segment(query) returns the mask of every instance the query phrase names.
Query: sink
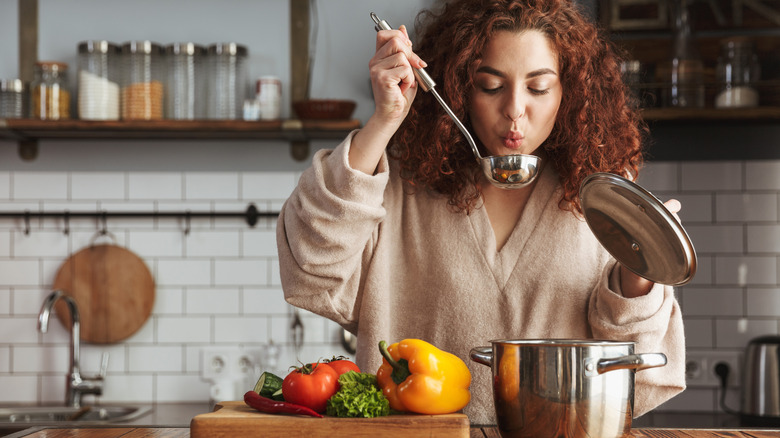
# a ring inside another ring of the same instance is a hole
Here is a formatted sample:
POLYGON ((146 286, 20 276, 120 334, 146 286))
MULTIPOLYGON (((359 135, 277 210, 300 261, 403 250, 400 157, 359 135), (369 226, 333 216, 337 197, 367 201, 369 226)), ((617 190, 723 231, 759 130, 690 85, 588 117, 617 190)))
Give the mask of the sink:
POLYGON ((151 406, 85 406, 81 408, 62 406, 36 406, 34 407, 12 407, 0 408, 0 426, 19 425, 50 425, 66 423, 96 423, 125 422, 133 420, 151 412, 151 406))

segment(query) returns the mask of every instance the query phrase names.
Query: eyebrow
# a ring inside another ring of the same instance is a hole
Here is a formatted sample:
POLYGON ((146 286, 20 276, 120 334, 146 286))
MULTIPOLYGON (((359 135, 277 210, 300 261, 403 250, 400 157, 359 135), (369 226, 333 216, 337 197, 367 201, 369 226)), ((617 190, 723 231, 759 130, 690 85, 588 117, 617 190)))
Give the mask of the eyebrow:
MULTIPOLYGON (((475 71, 478 73, 485 73, 494 75, 503 78, 506 76, 504 73, 491 67, 487 66, 481 66, 475 71)), ((542 68, 528 73, 525 78, 532 78, 548 74, 557 75, 555 71, 549 68, 542 68)))

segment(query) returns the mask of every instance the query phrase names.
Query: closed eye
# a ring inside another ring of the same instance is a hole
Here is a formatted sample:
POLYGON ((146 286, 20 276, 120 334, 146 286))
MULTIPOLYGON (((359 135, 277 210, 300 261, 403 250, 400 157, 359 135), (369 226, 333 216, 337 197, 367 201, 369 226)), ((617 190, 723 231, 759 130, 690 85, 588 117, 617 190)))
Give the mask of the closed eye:
POLYGON ((486 87, 480 87, 481 91, 487 94, 495 94, 499 92, 503 87, 501 86, 497 86, 499 87, 492 87, 494 88, 486 87))
POLYGON ((528 88, 529 92, 534 95, 545 95, 549 93, 550 91, 550 89, 549 88, 545 89, 538 89, 528 88))

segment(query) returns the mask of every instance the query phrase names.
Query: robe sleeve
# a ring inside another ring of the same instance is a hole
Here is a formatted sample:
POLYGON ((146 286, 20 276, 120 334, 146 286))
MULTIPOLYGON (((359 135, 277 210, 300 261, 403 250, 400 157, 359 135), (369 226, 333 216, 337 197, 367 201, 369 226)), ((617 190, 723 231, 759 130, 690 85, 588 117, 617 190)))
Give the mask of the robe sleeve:
POLYGON ((313 157, 312 166, 302 173, 297 186, 282 208, 277 223, 277 242, 281 281, 286 301, 293 305, 310 311, 334 321, 356 333, 362 273, 362 267, 370 258, 378 226, 386 214, 383 204, 383 194, 388 182, 388 162, 385 154, 373 176, 348 167, 348 155, 355 130, 334 150, 319 150, 313 157))
POLYGON ((634 298, 624 298, 620 290, 620 282, 618 265, 614 264, 606 268, 598 288, 591 296, 589 307, 589 320, 594 338, 622 341, 636 341, 635 353, 664 353, 667 358, 667 365, 660 367, 641 370, 636 372, 634 406, 634 416, 638 417, 660 405, 685 389, 685 344, 682 315, 672 287, 656 283, 647 295, 634 298))

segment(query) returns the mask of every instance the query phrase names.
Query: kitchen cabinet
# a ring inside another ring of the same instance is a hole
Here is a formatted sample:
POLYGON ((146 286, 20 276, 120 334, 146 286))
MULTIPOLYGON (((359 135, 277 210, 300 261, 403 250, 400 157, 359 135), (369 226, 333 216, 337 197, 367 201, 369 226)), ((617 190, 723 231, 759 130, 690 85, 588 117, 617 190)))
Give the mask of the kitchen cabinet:
POLYGON ((641 113, 650 128, 649 160, 717 160, 780 159, 780 152, 776 141, 780 126, 780 22, 770 9, 758 12, 752 3, 726 0, 698 1, 691 0, 687 2, 693 29, 693 43, 704 64, 705 108, 661 108, 660 103, 662 90, 669 85, 663 72, 672 54, 672 33, 669 14, 673 0, 599 0, 599 16, 601 23, 616 46, 624 50, 628 58, 639 61, 642 67, 640 81, 637 87, 645 105, 641 113), (748 36, 753 41, 754 51, 761 64, 761 76, 755 87, 759 94, 759 107, 719 109, 713 107, 718 88, 716 78, 716 67, 723 39, 737 36, 748 36))
MULTIPOLYGON (((301 120, 295 119, 268 121, 219 120, 196 120, 192 121, 170 120, 99 121, 61 120, 0 119, 0 138, 18 142, 20 156, 25 160, 33 160, 38 156, 38 140, 84 139, 168 139, 273 140, 289 142, 293 158, 300 161, 305 160, 309 153, 309 140, 342 139, 352 130, 360 127, 360 120, 301 120)), ((307 98, 308 76, 310 19, 309 0, 290 0, 291 102, 307 98)), ((38 29, 38 0, 19 0, 19 58, 20 78, 28 84, 32 79, 32 69, 37 59, 38 29)))
POLYGON ((770 8, 757 9, 752 3, 723 0, 698 1, 690 0, 600 0, 599 10, 601 23, 607 30, 609 36, 615 45, 625 51, 630 59, 641 62, 639 89, 643 92, 653 94, 658 98, 664 88, 668 89, 671 73, 668 66, 673 52, 673 13, 676 4, 683 2, 690 18, 691 28, 690 49, 702 60, 706 109, 683 108, 675 111, 659 108, 661 99, 645 103, 652 107, 644 112, 647 121, 711 120, 741 122, 752 120, 769 120, 780 121, 780 14, 770 8), (759 79, 754 85, 759 93, 760 100, 758 108, 714 109, 714 102, 718 87, 716 67, 724 40, 733 37, 749 38, 761 68, 759 79))

